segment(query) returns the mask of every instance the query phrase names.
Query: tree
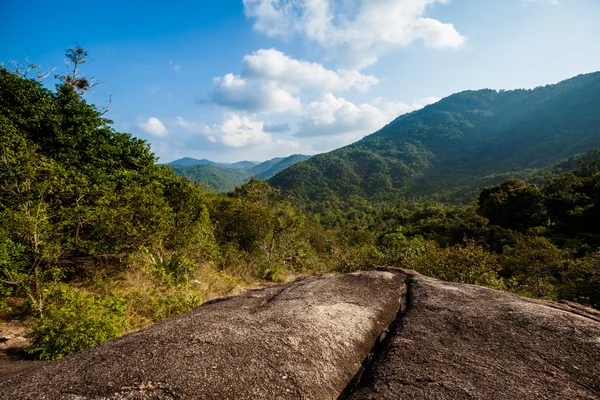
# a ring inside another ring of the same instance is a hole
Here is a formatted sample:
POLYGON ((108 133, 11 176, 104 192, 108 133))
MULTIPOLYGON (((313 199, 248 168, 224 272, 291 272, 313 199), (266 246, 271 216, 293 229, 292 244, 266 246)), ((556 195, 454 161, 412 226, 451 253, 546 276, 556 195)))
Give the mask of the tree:
POLYGON ((99 84, 94 78, 88 79, 80 73, 80 66, 88 61, 88 51, 80 46, 81 45, 76 44, 74 46, 66 50, 66 55, 65 63, 67 67, 67 74, 61 75, 57 77, 63 84, 73 87, 80 96, 99 84))

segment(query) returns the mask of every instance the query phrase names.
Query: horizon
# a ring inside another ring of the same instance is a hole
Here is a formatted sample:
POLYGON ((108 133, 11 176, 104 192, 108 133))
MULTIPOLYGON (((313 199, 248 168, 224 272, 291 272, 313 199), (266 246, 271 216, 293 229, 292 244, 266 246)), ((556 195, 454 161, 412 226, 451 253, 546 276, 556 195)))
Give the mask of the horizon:
MULTIPOLYGON (((468 90, 491 89, 498 90, 531 89, 600 70, 600 56, 594 38, 600 36, 600 28, 593 17, 600 14, 600 4, 591 0, 560 1, 552 0, 495 0, 482 4, 474 0, 389 0, 344 2, 326 1, 321 8, 294 0, 231 0, 214 4, 184 3, 173 9, 154 2, 150 5, 106 3, 102 9, 72 6, 67 0, 48 10, 39 2, 2 4, 8 22, 0 28, 3 36, 19 38, 0 48, 0 61, 29 59, 38 64, 56 68, 56 73, 64 72, 63 52, 76 43, 88 50, 92 61, 82 67, 84 74, 104 82, 85 98, 101 108, 112 95, 112 109, 107 115, 115 129, 148 141, 161 164, 185 157, 231 163, 249 160, 264 160, 296 154, 315 155, 346 146, 380 129, 398 116, 422 108, 452 94, 468 90), (55 20, 82 21, 87 22, 81 26, 56 28, 55 20), (25 14, 32 24, 21 24, 25 14)), ((49 78, 44 85, 52 87, 55 81, 49 78)))

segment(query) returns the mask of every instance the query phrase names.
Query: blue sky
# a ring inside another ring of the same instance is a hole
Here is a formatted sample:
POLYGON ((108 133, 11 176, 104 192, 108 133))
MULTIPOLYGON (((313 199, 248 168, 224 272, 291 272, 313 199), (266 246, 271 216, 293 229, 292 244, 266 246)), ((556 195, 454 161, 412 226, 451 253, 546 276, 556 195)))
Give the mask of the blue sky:
POLYGON ((238 0, 161 2, 157 1, 51 2, 3 0, 0 4, 1 61, 28 59, 64 72, 64 51, 76 42, 88 50, 93 60, 83 68, 86 75, 104 82, 86 97, 100 107, 112 95, 112 110, 108 115, 115 128, 149 141, 162 163, 185 156, 223 161, 260 160, 297 153, 314 154, 343 146, 372 133, 402 113, 409 112, 460 90, 487 88, 502 89, 531 88, 600 69, 600 0, 238 0))

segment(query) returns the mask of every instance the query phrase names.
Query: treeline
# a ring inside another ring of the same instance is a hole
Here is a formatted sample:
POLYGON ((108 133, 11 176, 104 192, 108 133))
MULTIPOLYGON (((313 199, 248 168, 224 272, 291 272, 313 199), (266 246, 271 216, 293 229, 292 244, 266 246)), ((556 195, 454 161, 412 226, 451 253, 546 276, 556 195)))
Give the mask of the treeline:
POLYGON ((315 218, 328 229, 336 229, 349 239, 349 244, 368 256, 368 264, 401 266, 417 270, 429 275, 458 282, 478 284, 511 291, 526 296, 556 300, 571 300, 600 309, 600 150, 593 150, 586 154, 558 164, 554 170, 563 171, 541 184, 530 184, 517 179, 508 179, 499 185, 483 189, 478 196, 477 205, 451 205, 427 201, 412 201, 369 203, 357 202, 331 203, 316 214, 315 218))

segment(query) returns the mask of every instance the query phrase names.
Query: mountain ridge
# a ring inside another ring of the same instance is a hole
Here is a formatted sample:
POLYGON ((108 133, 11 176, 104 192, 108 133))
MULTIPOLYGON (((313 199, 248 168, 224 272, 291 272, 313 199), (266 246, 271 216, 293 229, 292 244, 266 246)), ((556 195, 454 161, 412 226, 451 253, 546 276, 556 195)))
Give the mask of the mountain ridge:
POLYGON ((268 160, 261 163, 257 163, 250 161, 240 161, 232 164, 218 163, 205 159, 199 160, 187 157, 165 164, 175 171, 176 174, 206 185, 212 188, 218 192, 226 192, 234 190, 236 186, 239 186, 247 182, 254 177, 262 180, 266 180, 292 165, 307 160, 310 156, 295 154, 288 157, 279 157, 268 160))
POLYGON ((379 130, 359 141, 331 152, 315 156, 308 162, 292 166, 268 180, 270 184, 294 195, 299 201, 342 202, 351 199, 397 199, 408 196, 431 196, 443 191, 471 185, 481 177, 533 168, 540 168, 600 145, 600 71, 575 77, 555 84, 541 86, 534 89, 502 90, 483 89, 475 91, 469 90, 454 94, 422 109, 401 116, 379 130))

